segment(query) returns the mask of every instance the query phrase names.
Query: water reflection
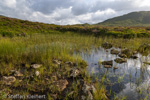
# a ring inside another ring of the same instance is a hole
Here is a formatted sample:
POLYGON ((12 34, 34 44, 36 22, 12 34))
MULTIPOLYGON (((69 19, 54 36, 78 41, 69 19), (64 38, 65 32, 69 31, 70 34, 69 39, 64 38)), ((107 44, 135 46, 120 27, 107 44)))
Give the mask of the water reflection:
MULTIPOLYGON (((144 100, 145 97, 147 97, 147 99, 150 99, 150 97, 148 97, 148 95, 150 91, 150 85, 149 87, 150 79, 150 65, 146 65, 142 62, 149 61, 150 61, 150 57, 145 57, 137 53, 138 59, 127 59, 127 63, 119 64, 113 61, 113 66, 118 67, 118 69, 114 70, 113 68, 109 68, 109 69, 103 67, 103 65, 99 65, 98 62, 100 61, 104 61, 113 60, 119 56, 110 54, 110 50, 106 50, 100 47, 100 48, 92 50, 91 54, 90 54, 83 52, 82 54, 82 58, 86 61, 87 61, 89 66, 87 68, 88 73, 101 79, 101 78, 107 71, 107 74, 106 79, 107 77, 110 81, 111 85, 109 85, 105 88, 108 90, 110 90, 112 91, 111 98, 113 98, 115 94, 116 95, 126 96, 127 98, 127 100, 144 100)), ((118 50, 120 50, 119 48, 118 50)))

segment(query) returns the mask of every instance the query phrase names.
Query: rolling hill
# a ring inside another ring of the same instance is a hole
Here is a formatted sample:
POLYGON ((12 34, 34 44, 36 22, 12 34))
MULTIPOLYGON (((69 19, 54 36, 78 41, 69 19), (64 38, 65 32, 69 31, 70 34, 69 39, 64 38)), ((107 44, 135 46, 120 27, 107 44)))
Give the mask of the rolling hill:
POLYGON ((111 26, 150 26, 150 11, 140 11, 138 12, 133 12, 120 16, 109 19, 104 21, 105 22, 98 23, 98 25, 111 26))

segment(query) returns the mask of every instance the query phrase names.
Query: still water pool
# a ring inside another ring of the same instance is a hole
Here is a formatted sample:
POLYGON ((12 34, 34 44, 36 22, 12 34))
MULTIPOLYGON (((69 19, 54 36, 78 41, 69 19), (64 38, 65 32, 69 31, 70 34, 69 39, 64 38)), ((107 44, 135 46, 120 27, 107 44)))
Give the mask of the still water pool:
MULTIPOLYGON (((111 89, 111 94, 110 98, 113 100, 115 96, 125 96, 127 100, 150 100, 150 65, 147 65, 142 62, 145 62, 150 61, 150 57, 148 56, 143 56, 137 53, 138 59, 127 59, 127 63, 119 64, 114 61, 115 58, 120 58, 116 55, 114 55, 110 53, 110 50, 112 49, 106 50, 100 47, 96 49, 93 49, 90 54, 83 52, 82 54, 82 58, 88 63, 87 72, 93 76, 94 76, 94 78, 98 77, 99 80, 103 77, 106 72, 106 78, 109 79, 109 82, 105 82, 106 86, 106 88, 109 92, 111 89), (113 66, 112 68, 103 68, 105 67, 97 62, 102 61, 110 61, 108 60, 113 60, 113 66), (117 69, 113 69, 113 67, 117 67, 119 68, 117 69)), ((116 49, 119 50, 121 49, 116 49)))

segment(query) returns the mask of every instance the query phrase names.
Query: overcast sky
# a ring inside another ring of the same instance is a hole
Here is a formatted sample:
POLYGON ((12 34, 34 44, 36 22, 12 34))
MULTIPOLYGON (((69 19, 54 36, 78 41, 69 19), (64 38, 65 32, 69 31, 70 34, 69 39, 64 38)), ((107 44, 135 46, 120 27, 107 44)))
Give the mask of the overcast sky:
POLYGON ((150 0, 0 0, 0 15, 8 16, 10 17, 22 19, 26 20, 42 22, 46 23, 63 25, 70 24, 80 24, 87 23, 92 24, 96 23, 101 22, 107 19, 134 11, 146 11, 150 10, 150 0))

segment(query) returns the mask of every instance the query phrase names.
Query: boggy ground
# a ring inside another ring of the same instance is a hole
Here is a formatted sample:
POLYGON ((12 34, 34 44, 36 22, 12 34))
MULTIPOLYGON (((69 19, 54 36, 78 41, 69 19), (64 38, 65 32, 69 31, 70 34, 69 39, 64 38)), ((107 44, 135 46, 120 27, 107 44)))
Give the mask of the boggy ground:
MULTIPOLYGON (((0 42, 0 89, 1 99, 11 99, 10 96, 18 94, 21 95, 43 95, 41 98, 43 99, 45 94, 45 99, 51 100, 62 99, 71 99, 88 100, 86 99, 93 100, 91 99, 100 100, 108 100, 109 96, 106 92, 105 87, 102 79, 99 84, 99 82, 92 83, 91 77, 87 75, 86 70, 86 66, 87 66, 86 62, 81 59, 80 53, 85 51, 90 53, 91 48, 98 47, 107 42, 110 43, 114 47, 119 47, 123 49, 126 48, 130 49, 130 51, 137 51, 141 45, 141 53, 148 51, 148 52, 144 54, 149 54, 149 47, 142 44, 149 44, 150 42, 148 38, 144 38, 126 39, 119 38, 117 39, 104 37, 96 38, 93 36, 78 35, 73 33, 68 32, 61 34, 54 34, 54 32, 51 34, 36 34, 24 37, 20 36, 11 38, 5 37, 1 37, 0 42), (7 98, 4 97, 7 96, 7 98)), ((29 99, 28 97, 24 99, 29 99)))

